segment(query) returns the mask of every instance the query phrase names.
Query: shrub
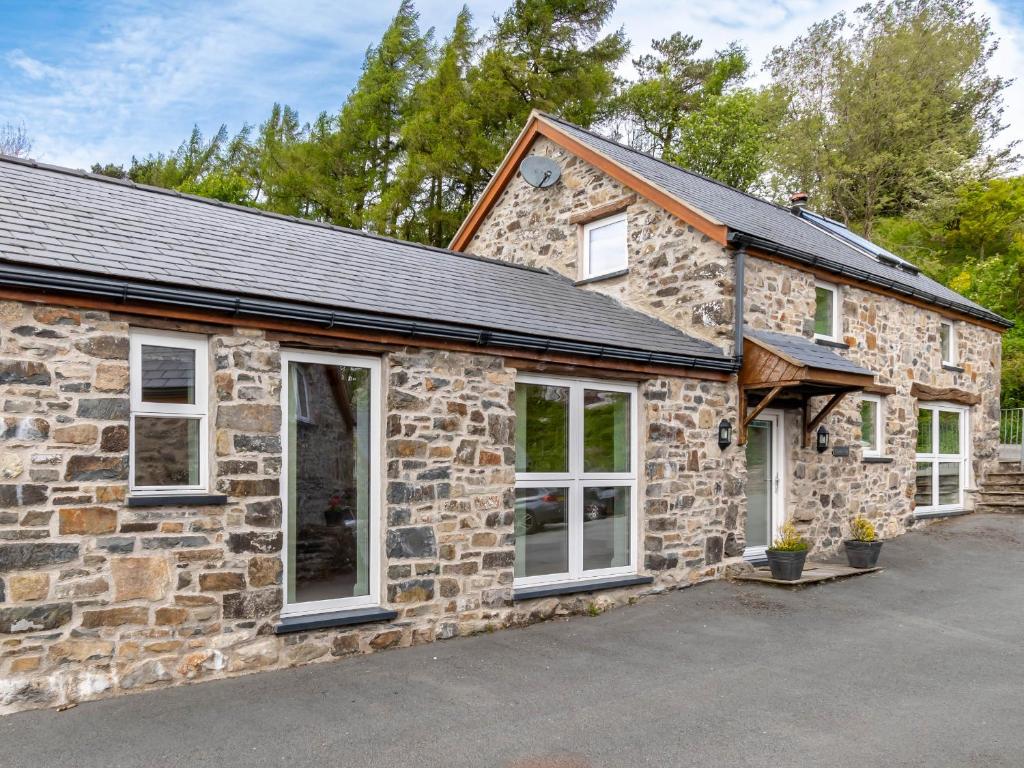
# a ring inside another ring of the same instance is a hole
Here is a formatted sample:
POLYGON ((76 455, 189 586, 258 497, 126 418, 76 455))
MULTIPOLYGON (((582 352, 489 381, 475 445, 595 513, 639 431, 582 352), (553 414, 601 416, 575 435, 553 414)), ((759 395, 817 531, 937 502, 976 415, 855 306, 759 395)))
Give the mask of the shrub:
POLYGON ((806 551, 809 546, 807 540, 801 536, 795 525, 791 522, 788 522, 783 525, 780 538, 775 540, 769 549, 773 551, 806 551))
POLYGON ((856 516, 851 523, 851 539, 856 541, 869 542, 877 541, 877 532, 872 522, 861 516, 856 516))

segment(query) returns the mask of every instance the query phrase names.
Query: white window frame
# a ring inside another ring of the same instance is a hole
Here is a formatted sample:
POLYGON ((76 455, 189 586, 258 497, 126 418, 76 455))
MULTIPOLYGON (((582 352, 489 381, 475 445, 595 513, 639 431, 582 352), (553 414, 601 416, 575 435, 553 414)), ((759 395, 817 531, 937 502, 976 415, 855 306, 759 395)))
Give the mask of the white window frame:
POLYGON ((942 319, 940 322, 940 357, 943 364, 956 367, 958 356, 956 325, 950 320, 942 319), (942 354, 941 333, 941 328, 944 326, 948 328, 949 346, 949 360, 942 354))
MULTIPOLYGON (((881 395, 863 393, 861 397, 862 402, 867 401, 875 403, 876 418, 875 429, 875 442, 876 448, 873 449, 863 445, 863 456, 868 457, 880 457, 885 455, 884 447, 885 433, 885 400, 881 395)), ((863 422, 861 426, 863 440, 863 422)))
MULTIPOLYGON (((969 451, 971 443, 968 435, 970 427, 970 412, 968 407, 952 403, 927 401, 918 403, 918 415, 921 410, 929 410, 933 411, 932 424, 932 448, 939 448, 939 412, 956 412, 960 417, 958 454, 944 454, 937 451, 925 453, 915 453, 915 497, 917 463, 932 463, 932 486, 933 500, 937 500, 939 491, 939 464, 959 462, 959 494, 958 501, 952 504, 940 504, 916 506, 915 513, 936 513, 960 511, 965 508, 966 491, 970 475, 969 466, 970 458, 969 451)), ((915 445, 918 438, 915 433, 915 445)))
POLYGON ((832 326, 830 335, 821 334, 815 331, 814 338, 830 341, 838 341, 840 336, 841 328, 840 290, 838 285, 821 281, 815 281, 814 285, 815 289, 815 313, 812 314, 812 322, 815 318, 817 302, 816 296, 816 292, 819 288, 829 291, 832 295, 833 306, 832 319, 832 326))
POLYGON ((314 424, 310 408, 310 392, 308 376, 304 368, 300 367, 297 368, 298 376, 304 396, 304 400, 297 399, 297 403, 305 402, 305 410, 298 410, 296 416, 297 421, 307 424, 314 424))
POLYGON ((381 477, 384 467, 381 433, 383 400, 382 381, 382 362, 380 358, 290 349, 281 349, 281 433, 282 455, 281 486, 283 547, 282 554, 282 582, 283 596, 282 617, 305 616, 368 607, 378 607, 380 603, 381 562, 382 554, 380 522, 383 508, 381 493, 381 477), (290 581, 290 545, 293 534, 289 526, 291 500, 289 470, 288 409, 290 384, 289 365, 294 362, 366 368, 370 370, 370 386, 371 398, 369 418, 370 447, 368 453, 372 462, 377 464, 369 466, 369 540, 367 549, 370 559, 368 573, 368 595, 291 603, 288 600, 290 581))
POLYGON ((582 226, 583 254, 583 279, 590 279, 618 273, 628 268, 628 226, 626 213, 622 212, 588 222, 582 226), (612 269, 601 272, 594 272, 591 267, 590 256, 590 235, 591 231, 619 222, 620 221, 626 223, 622 246, 622 264, 612 269))
POLYGON ((637 574, 639 561, 638 478, 639 395, 638 386, 599 380, 552 377, 522 374, 516 377, 516 383, 569 388, 569 404, 568 471, 555 473, 516 472, 516 488, 567 488, 568 532, 568 571, 560 574, 548 574, 514 578, 515 588, 568 583, 585 583, 614 576, 637 574), (607 486, 628 487, 630 495, 630 562, 626 566, 583 571, 583 488, 607 486), (588 473, 583 471, 584 406, 583 395, 586 389, 630 394, 630 472, 588 473))
POLYGON ((208 413, 209 391, 209 346, 207 337, 193 334, 145 329, 131 329, 129 333, 129 388, 130 410, 129 463, 129 490, 134 495, 170 495, 207 491, 209 474, 209 426, 208 413), (199 482, 194 485, 168 486, 140 486, 135 483, 135 418, 140 417, 190 417, 199 419, 199 482), (154 346, 193 350, 195 354, 195 404, 161 403, 150 403, 142 400, 142 346, 154 346))

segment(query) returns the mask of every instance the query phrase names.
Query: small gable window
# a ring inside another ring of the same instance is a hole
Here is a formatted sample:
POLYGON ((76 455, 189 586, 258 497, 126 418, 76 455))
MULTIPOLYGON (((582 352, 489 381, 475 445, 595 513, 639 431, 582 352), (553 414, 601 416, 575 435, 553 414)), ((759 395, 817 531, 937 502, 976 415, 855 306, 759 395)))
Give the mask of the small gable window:
POLYGON ((823 339, 833 341, 837 341, 839 337, 839 299, 837 286, 821 282, 816 282, 815 290, 814 335, 816 339, 823 339))
POLYGON ((944 320, 940 322, 940 339, 941 357, 942 363, 952 366, 956 364, 955 360, 957 356, 955 327, 951 321, 944 320))
POLYGON ((583 228, 583 245, 584 279, 599 277, 623 271, 628 267, 626 228, 626 213, 621 213, 588 223, 583 228))

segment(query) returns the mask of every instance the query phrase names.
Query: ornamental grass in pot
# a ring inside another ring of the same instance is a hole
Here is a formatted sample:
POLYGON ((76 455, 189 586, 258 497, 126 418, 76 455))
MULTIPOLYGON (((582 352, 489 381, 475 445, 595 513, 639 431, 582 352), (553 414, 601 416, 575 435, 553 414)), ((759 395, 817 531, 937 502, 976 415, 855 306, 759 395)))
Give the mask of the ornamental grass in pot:
POLYGON ((849 567, 863 569, 876 567, 883 542, 878 537, 874 525, 868 520, 858 515, 851 523, 851 537, 844 542, 849 567))
POLYGON ((806 539, 800 535, 796 527, 791 521, 783 525, 780 538, 775 540, 766 552, 769 565, 773 579, 786 581, 796 581, 801 577, 804 566, 809 545, 806 539))

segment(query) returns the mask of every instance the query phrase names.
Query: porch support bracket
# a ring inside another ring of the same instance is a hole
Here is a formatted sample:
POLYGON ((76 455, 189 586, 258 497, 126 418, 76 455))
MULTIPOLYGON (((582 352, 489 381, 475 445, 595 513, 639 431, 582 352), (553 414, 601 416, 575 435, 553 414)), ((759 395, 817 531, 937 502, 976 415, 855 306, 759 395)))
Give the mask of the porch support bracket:
POLYGON ((774 398, 783 390, 783 386, 776 386, 770 390, 768 394, 748 413, 746 406, 746 390, 741 387, 740 396, 740 426, 738 440, 738 445, 745 445, 747 441, 747 429, 749 425, 764 409, 768 407, 774 398))
POLYGON ((812 435, 821 423, 839 404, 848 392, 842 391, 833 395, 823 408, 811 419, 809 419, 810 413, 809 406, 810 402, 810 398, 804 397, 804 427, 802 439, 802 447, 807 448, 810 444, 812 435))

